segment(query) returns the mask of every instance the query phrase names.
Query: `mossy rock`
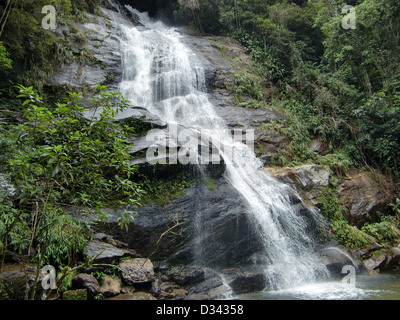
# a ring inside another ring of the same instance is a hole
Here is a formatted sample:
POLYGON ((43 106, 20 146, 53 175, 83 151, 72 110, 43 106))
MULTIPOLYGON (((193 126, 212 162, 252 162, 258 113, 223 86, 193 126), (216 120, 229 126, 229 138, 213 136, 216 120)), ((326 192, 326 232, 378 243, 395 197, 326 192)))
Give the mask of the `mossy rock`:
POLYGON ((79 289, 75 290, 69 290, 64 292, 63 295, 63 300, 87 300, 87 290, 85 289, 79 289))

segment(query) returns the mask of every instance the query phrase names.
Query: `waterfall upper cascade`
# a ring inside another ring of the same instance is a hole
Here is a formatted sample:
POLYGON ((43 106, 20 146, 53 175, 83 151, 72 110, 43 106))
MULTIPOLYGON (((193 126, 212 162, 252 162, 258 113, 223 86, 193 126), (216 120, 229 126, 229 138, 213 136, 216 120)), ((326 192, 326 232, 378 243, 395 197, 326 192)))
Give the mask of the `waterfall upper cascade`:
POLYGON ((212 140, 214 145, 218 146, 220 156, 226 165, 225 177, 240 194, 247 203, 255 232, 262 241, 263 247, 253 262, 264 269, 269 287, 280 289, 317 281, 329 277, 329 272, 316 255, 313 241, 307 234, 307 221, 292 207, 289 195, 295 193, 291 188, 261 170, 262 165, 249 146, 240 141, 233 141, 225 122, 216 113, 206 91, 204 71, 201 62, 182 40, 183 35, 159 22, 152 21, 147 15, 127 7, 139 19, 141 26, 134 27, 125 25, 120 26, 122 30, 121 42, 123 54, 123 80, 120 84, 120 90, 126 99, 130 100, 134 106, 142 106, 168 124, 183 127, 196 133, 207 130, 206 139, 212 140))

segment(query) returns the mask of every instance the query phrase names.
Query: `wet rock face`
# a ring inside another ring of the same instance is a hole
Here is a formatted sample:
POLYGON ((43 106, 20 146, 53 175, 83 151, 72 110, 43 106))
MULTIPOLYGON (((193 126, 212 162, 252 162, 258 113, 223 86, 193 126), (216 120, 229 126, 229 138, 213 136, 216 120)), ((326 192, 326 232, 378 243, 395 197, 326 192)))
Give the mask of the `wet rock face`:
MULTIPOLYGON (((309 210, 320 210, 318 209, 322 202, 319 198, 320 196, 320 190, 330 185, 330 181, 331 173, 328 167, 322 165, 310 164, 306 164, 294 167, 276 168, 265 168, 264 171, 284 182, 291 185, 298 190, 300 199, 296 196, 291 196, 291 202, 304 217, 305 215, 310 222, 309 210)), ((321 221, 322 223, 322 216, 321 221)))
POLYGON ((221 267, 230 267, 249 263, 251 257, 259 251, 261 245, 250 220, 245 202, 238 193, 223 177, 216 181, 216 189, 210 190, 204 185, 196 184, 186 190, 186 195, 165 206, 151 205, 138 209, 136 217, 130 226, 128 232, 121 229, 116 221, 105 223, 100 222, 95 226, 96 232, 103 232, 111 235, 116 239, 127 242, 128 246, 140 255, 150 257, 154 260, 168 260, 178 264, 198 263, 202 265, 221 267))
POLYGON ((249 57, 240 44, 230 39, 222 37, 196 37, 184 35, 183 40, 196 54, 202 61, 210 100, 214 106, 217 114, 224 120, 228 128, 233 129, 241 129, 245 134, 248 129, 254 130, 254 141, 253 148, 257 156, 266 164, 271 163, 271 158, 278 159, 278 148, 285 148, 289 143, 285 137, 270 130, 261 129, 262 124, 284 119, 284 115, 279 111, 271 109, 257 109, 241 107, 237 106, 232 88, 235 78, 235 73, 237 72, 230 61, 236 59, 240 59, 249 64, 249 57), (222 46, 219 41, 224 44, 222 46))
POLYGON ((103 12, 102 16, 96 16, 91 14, 87 14, 88 22, 77 24, 76 30, 66 26, 59 26, 55 31, 56 36, 60 38, 65 39, 71 44, 73 60, 68 63, 61 66, 50 81, 49 85, 54 87, 61 86, 75 87, 79 90, 83 87, 95 87, 97 83, 107 84, 110 89, 117 89, 122 79, 122 68, 120 44, 119 38, 120 32, 118 24, 106 18, 108 16, 112 17, 120 23, 131 23, 128 18, 123 15, 113 11, 102 8, 103 12))
MULTIPOLYGON (((71 43, 73 59, 60 67, 51 80, 48 87, 49 92, 57 93, 60 87, 68 87, 77 92, 85 93, 92 92, 97 83, 105 84, 111 90, 119 91, 119 85, 123 77, 122 51, 120 42, 121 30, 119 24, 133 25, 130 15, 125 12, 121 5, 121 13, 117 12, 116 8, 102 8, 101 16, 87 14, 89 22, 77 24, 77 30, 61 25, 55 30, 56 36, 64 39, 71 43)), ((236 105, 233 92, 226 84, 233 83, 236 71, 229 60, 234 58, 249 59, 244 50, 239 44, 226 38, 220 38, 227 42, 228 51, 224 53, 219 49, 215 37, 211 38, 182 35, 182 39, 196 54, 202 62, 205 74, 206 85, 211 101, 214 105, 217 113, 226 123, 228 128, 232 129, 239 128, 245 133, 247 129, 255 130, 252 148, 265 164, 270 163, 272 158, 277 160, 278 148, 284 148, 288 143, 284 137, 273 132, 266 132, 259 128, 263 123, 282 119, 283 115, 276 111, 272 110, 244 108, 236 105)), ((124 117, 142 118, 154 128, 165 127, 166 123, 162 123, 146 110, 136 106, 131 108, 128 112, 124 112, 124 117)), ((146 163, 142 159, 138 159, 137 164, 146 163)), ((142 151, 135 147, 134 152, 142 151)), ((140 137, 135 142, 141 142, 140 137)))
POLYGON ((245 293, 261 291, 267 287, 267 282, 264 270, 249 270, 233 269, 228 271, 225 276, 226 276, 227 282, 232 290, 234 294, 241 294, 245 293))
POLYGON ((363 273, 367 270, 361 260, 356 258, 347 250, 343 247, 337 246, 327 247, 318 252, 321 257, 322 261, 326 266, 330 273, 333 278, 341 279, 346 272, 343 268, 347 266, 354 267, 357 274, 359 273, 363 273))

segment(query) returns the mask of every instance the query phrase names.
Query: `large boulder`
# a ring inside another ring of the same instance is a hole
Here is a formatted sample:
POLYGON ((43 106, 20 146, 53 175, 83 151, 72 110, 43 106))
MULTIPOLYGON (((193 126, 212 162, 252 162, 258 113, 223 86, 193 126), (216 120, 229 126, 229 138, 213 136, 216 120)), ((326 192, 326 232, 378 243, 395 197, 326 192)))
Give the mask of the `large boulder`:
POLYGON ((306 164, 298 166, 292 167, 276 168, 270 167, 263 170, 284 182, 293 186, 297 189, 302 199, 299 203, 293 203, 299 207, 299 211, 307 213, 307 210, 301 209, 305 206, 315 209, 320 207, 322 202, 320 198, 322 189, 330 185, 331 172, 326 166, 313 164, 306 164))
POLYGON ((386 270, 392 270, 396 269, 400 267, 400 244, 399 246, 391 248, 387 256, 387 259, 385 267, 386 270))
POLYGON ((72 287, 75 289, 84 289, 87 291, 89 298, 95 298, 96 296, 101 294, 104 297, 109 297, 118 295, 121 291, 121 285, 119 277, 113 277, 109 275, 105 275, 100 284, 99 282, 93 275, 85 273, 79 273, 79 274, 72 278, 72 287))
POLYGON ((166 274, 170 281, 172 281, 178 284, 179 285, 192 285, 197 283, 203 281, 205 277, 205 273, 203 269, 199 267, 195 266, 177 266, 170 268, 166 273, 166 274))
POLYGON ((325 265, 329 271, 332 277, 337 278, 343 278, 345 275, 343 268, 343 267, 347 266, 351 266, 355 268, 356 274, 366 272, 367 269, 363 262, 352 255, 346 248, 339 246, 333 246, 324 248, 319 252, 322 261, 325 265))
POLYGON ((127 285, 144 284, 149 283, 155 281, 155 277, 153 264, 150 259, 142 258, 136 258, 134 259, 128 259, 120 262, 119 267, 121 271, 121 275, 122 279, 127 285))
POLYGON ((33 288, 36 287, 35 294, 36 298, 40 296, 43 292, 42 282, 45 276, 41 271, 37 272, 37 266, 25 262, 14 264, 7 264, 3 265, 2 271, 0 273, 0 284, 2 288, 0 291, 0 300, 2 299, 21 300, 26 299, 26 294, 29 293, 29 298, 31 297, 33 288))
POLYGON ((387 177, 377 173, 363 172, 352 177, 344 183, 340 185, 339 189, 340 193, 340 201, 346 208, 345 217, 351 225, 357 226, 359 228, 363 226, 366 222, 373 223, 379 220, 378 212, 386 212, 388 208, 387 204, 392 202, 395 199, 396 195, 394 188, 390 181, 387 181, 387 177))
POLYGON ((100 289, 100 293, 105 297, 111 297, 120 294, 121 290, 121 282, 119 278, 115 276, 116 277, 113 277, 109 275, 105 275, 102 281, 102 283, 100 289))
POLYGON ((119 259, 126 257, 139 257, 133 250, 129 249, 120 248, 116 247, 109 243, 104 242, 97 240, 91 240, 87 245, 85 250, 86 256, 90 259, 92 259, 94 263, 111 263, 119 259))
POLYGON ((257 270, 252 268, 253 269, 232 269, 225 272, 225 276, 227 280, 226 280, 229 286, 232 290, 234 294, 240 294, 261 291, 267 287, 267 281, 265 273, 262 269, 257 270))
POLYGON ((365 260, 365 264, 370 270, 378 272, 382 272, 394 270, 400 268, 400 245, 396 247, 393 247, 377 254, 372 255, 367 259, 365 260))
POLYGON ((307 164, 299 166, 294 167, 276 168, 265 168, 264 170, 284 182, 295 185, 299 188, 303 190, 311 190, 317 188, 325 187, 329 186, 330 172, 328 168, 324 166, 320 165, 312 164, 307 164))
POLYGON ((385 253, 379 253, 366 260, 364 262, 367 268, 373 272, 380 272, 381 269, 384 269, 386 261, 387 261, 387 257, 385 253))
POLYGON ((93 297, 101 293, 100 286, 99 282, 97 280, 93 275, 85 273, 78 273, 72 280, 72 287, 75 289, 86 289, 89 296, 89 297, 93 297))
POLYGON ((188 300, 188 291, 184 288, 183 287, 172 282, 163 282, 160 287, 161 291, 160 292, 159 300, 188 300))
POLYGON ((26 275, 25 270, 23 265, 8 265, 10 266, 5 266, 0 274, 0 284, 2 284, 4 291, 0 292, 0 299, 7 298, 14 300, 20 300, 24 299, 26 288, 26 275))
POLYGON ((190 286, 188 292, 188 296, 193 300, 210 300, 225 298, 230 291, 230 287, 227 286, 222 279, 220 274, 219 274, 213 270, 204 268, 205 276, 203 281, 194 285, 190 286))

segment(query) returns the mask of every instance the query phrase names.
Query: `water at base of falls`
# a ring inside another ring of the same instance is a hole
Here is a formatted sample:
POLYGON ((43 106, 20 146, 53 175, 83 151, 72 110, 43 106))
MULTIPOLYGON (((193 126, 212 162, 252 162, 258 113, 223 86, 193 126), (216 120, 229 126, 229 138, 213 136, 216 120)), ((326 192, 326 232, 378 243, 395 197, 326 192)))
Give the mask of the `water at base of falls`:
POLYGON ((143 26, 135 27, 121 26, 123 33, 121 40, 123 52, 123 80, 119 88, 125 98, 131 101, 132 105, 143 107, 167 123, 177 125, 197 133, 206 128, 210 138, 220 146, 220 154, 226 166, 225 177, 241 195, 248 205, 255 232, 261 240, 262 247, 255 263, 263 268, 269 287, 280 289, 296 286, 329 278, 329 272, 314 252, 314 245, 307 233, 307 221, 292 208, 289 195, 296 192, 261 170, 262 165, 250 148, 242 142, 232 141, 224 121, 217 114, 206 92, 204 71, 198 58, 181 40, 182 36, 172 28, 168 28, 160 22, 153 22, 144 14, 129 8, 141 22, 143 26))
POLYGON ((295 287, 283 289, 245 294, 234 297, 240 300, 400 300, 400 271, 396 272, 387 273, 374 276, 364 275, 358 276, 355 285, 346 284, 341 281, 324 281, 316 283, 305 284, 295 287))

